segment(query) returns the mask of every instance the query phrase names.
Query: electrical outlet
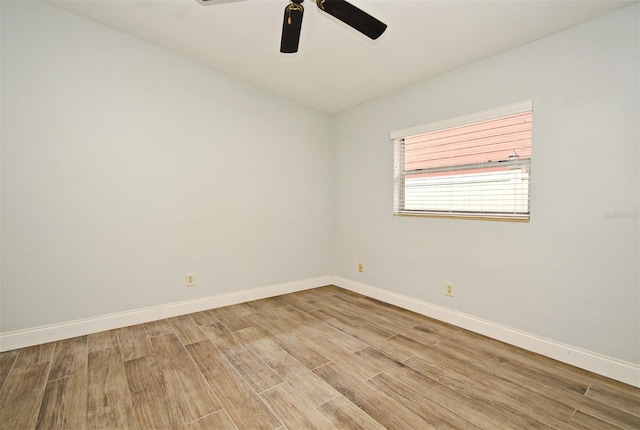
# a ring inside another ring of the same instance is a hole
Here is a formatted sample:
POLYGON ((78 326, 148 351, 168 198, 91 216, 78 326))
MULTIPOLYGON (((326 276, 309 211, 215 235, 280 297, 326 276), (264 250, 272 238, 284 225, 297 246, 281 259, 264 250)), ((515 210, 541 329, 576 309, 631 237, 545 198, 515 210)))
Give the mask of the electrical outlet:
POLYGON ((445 286, 445 292, 446 296, 453 297, 454 295, 454 288, 452 284, 448 283, 446 283, 445 286))
POLYGON ((363 264, 364 263, 360 262, 358 264, 358 272, 361 272, 362 274, 363 270, 363 264))
POLYGON ((186 287, 195 286, 195 274, 193 273, 187 273, 186 276, 186 287))

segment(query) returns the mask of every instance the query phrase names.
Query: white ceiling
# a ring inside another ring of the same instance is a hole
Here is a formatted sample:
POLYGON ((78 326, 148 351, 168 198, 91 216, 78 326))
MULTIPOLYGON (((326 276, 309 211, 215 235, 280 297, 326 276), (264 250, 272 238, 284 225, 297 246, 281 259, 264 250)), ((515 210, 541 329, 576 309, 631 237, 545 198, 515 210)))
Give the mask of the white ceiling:
POLYGON ((590 1, 520 0, 496 1, 474 0, 352 0, 352 3, 387 24, 389 29, 377 40, 372 41, 318 9, 314 0, 306 0, 299 52, 295 54, 280 54, 279 48, 284 8, 289 0, 250 0, 204 5, 195 0, 48 0, 62 8, 177 53, 213 68, 327 113, 335 113, 398 89, 554 33, 636 2, 606 0, 590 1))

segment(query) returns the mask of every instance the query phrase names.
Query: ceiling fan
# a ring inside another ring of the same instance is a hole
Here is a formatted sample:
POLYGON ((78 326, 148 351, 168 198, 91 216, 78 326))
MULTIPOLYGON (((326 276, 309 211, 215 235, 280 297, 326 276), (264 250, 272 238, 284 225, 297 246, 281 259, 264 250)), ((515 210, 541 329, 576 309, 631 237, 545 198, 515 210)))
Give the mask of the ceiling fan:
MULTIPOLYGON (((315 0, 318 8, 348 25, 368 37, 374 40, 378 38, 386 29, 388 26, 345 0, 315 0)), ((302 6, 303 0, 290 0, 290 3, 286 6, 284 14, 280 52, 285 53, 294 53, 298 51, 304 7, 302 6)), ((197 0, 203 4, 213 4, 230 2, 242 0, 197 0)))

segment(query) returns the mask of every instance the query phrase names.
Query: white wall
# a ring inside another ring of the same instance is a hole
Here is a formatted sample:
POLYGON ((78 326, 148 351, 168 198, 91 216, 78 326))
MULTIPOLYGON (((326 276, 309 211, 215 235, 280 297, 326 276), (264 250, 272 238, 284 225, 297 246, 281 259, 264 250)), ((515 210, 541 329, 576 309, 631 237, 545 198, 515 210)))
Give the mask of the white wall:
POLYGON ((2 2, 2 237, 1 332, 6 332, 331 274, 332 247, 332 118, 245 84, 136 39, 40 2, 2 2), (197 287, 185 288, 185 273, 196 272, 197 287))
POLYGON ((334 274, 556 341, 632 363, 640 363, 639 190, 639 9, 638 4, 620 11, 406 89, 337 115, 335 141, 335 241, 334 274), (531 223, 518 223, 405 217, 393 217, 393 151, 388 132, 526 100, 534 99, 534 137, 532 170, 531 223), (453 282, 456 294, 453 298, 444 297, 444 282, 453 282), (364 262, 364 273, 356 272, 359 261, 364 262))
POLYGON ((639 208, 638 5, 422 83, 338 115, 335 119, 275 96, 113 30, 38 2, 0 2, 2 13, 2 196, 1 333, 331 274, 361 282, 632 363, 640 363, 639 208), (393 152, 388 132, 524 100, 534 99, 534 158, 532 166, 532 219, 529 224, 393 217, 393 152), (197 288, 184 288, 185 272, 196 272, 197 288), (454 283, 456 297, 444 297, 444 282, 454 283), (356 272, 359 260, 365 263, 365 273, 356 272))

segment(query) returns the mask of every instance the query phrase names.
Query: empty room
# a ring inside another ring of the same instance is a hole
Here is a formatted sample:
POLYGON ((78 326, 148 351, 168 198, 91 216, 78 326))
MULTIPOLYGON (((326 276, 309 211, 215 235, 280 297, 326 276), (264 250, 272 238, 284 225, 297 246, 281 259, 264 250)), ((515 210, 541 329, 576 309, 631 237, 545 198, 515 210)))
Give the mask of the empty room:
POLYGON ((0 429, 291 429, 640 429, 640 5, 637 1, 429 0, 1 0, 0 84, 0 429))

